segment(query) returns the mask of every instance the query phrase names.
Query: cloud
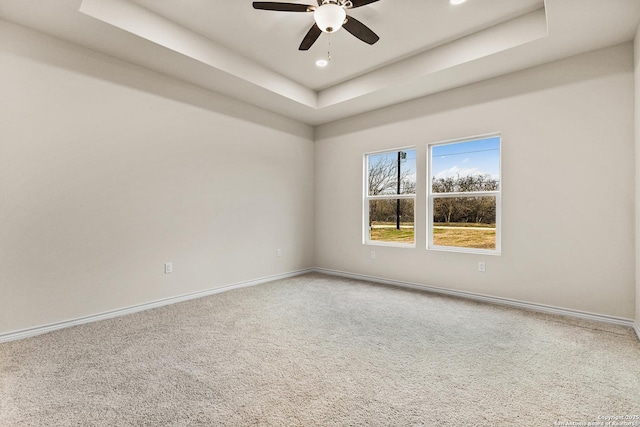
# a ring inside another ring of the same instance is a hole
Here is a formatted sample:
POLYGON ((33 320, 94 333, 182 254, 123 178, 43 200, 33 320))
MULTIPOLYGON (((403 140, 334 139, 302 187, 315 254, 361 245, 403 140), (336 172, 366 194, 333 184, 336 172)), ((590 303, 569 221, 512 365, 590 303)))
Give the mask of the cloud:
POLYGON ((474 167, 472 168, 461 168, 457 166, 454 166, 450 168, 442 171, 438 173, 435 177, 437 179, 460 176, 461 177, 476 175, 483 175, 486 173, 474 167))

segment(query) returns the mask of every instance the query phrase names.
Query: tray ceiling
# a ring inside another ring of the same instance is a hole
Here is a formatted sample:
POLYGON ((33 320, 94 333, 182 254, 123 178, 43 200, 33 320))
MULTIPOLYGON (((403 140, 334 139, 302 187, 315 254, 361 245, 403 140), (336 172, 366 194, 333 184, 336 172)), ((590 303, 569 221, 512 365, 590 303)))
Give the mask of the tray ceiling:
MULTIPOLYGON (((380 41, 370 47, 343 30, 330 35, 323 34, 308 52, 297 51, 298 45, 313 22, 313 14, 263 11, 253 9, 249 0, 0 0, 0 17, 111 56, 167 74, 209 90, 227 95, 311 125, 317 125, 584 52, 631 40, 640 18, 640 2, 633 0, 470 0, 460 5, 451 5, 448 0, 382 0, 348 12, 380 35, 380 41), (329 40, 332 61, 324 68, 315 67, 315 60, 327 56, 329 40)), ((315 2, 291 1, 303 4, 315 2)))

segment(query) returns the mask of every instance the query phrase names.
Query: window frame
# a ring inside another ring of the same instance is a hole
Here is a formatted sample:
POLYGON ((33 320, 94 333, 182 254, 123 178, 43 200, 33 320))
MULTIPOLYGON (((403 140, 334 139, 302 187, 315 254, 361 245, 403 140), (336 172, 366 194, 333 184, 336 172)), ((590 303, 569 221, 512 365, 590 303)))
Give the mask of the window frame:
MULTIPOLYGON (((363 217, 362 230, 363 234, 362 241, 363 245, 383 246, 405 248, 416 248, 416 237, 417 217, 416 219, 417 208, 416 204, 417 198, 417 190, 412 194, 389 194, 370 196, 368 187, 369 183, 369 157, 375 155, 389 153, 396 153, 402 151, 414 150, 417 156, 418 151, 416 146, 406 146, 402 147, 375 151, 365 153, 363 157, 363 202, 362 207, 363 217), (413 243, 406 243, 388 242, 376 240, 371 240, 370 236, 369 219, 370 200, 397 200, 399 199, 412 199, 414 212, 414 239, 413 243)), ((416 175, 418 165, 416 160, 416 175)))
POLYGON ((502 204, 501 197, 503 185, 502 172, 502 160, 503 140, 501 132, 484 134, 431 143, 427 144, 427 174, 426 178, 427 182, 427 250, 466 253, 488 255, 501 255, 501 237, 502 233, 501 208, 502 204), (433 193, 432 152, 432 148, 437 146, 448 145, 498 137, 500 143, 499 156, 499 183, 498 190, 492 191, 457 192, 441 193, 433 193), (496 203, 496 249, 468 248, 470 247, 448 246, 434 245, 433 241, 434 233, 434 200, 437 198, 470 197, 495 197, 496 203))

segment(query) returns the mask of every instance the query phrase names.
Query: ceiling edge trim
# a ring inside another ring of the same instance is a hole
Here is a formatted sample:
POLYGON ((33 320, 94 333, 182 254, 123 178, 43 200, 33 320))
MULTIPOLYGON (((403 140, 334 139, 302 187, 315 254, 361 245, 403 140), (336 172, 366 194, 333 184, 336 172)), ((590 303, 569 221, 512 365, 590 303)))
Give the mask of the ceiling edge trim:
POLYGON ((185 28, 140 6, 134 4, 126 0, 82 0, 79 12, 164 47, 243 80, 309 107, 317 109, 317 96, 316 92, 269 69, 237 54, 207 38, 185 28))
POLYGON ((487 57, 544 38, 548 36, 547 21, 545 7, 541 7, 537 10, 489 28, 451 42, 371 72, 367 74, 320 91, 318 95, 318 109, 326 108, 380 91, 396 85, 405 84, 429 77, 430 75, 487 57))

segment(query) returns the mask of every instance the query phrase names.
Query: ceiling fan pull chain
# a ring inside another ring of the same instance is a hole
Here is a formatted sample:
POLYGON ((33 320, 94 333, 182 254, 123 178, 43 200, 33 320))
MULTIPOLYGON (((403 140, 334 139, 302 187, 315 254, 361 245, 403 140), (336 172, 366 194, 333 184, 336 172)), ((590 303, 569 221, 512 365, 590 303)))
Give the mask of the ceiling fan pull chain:
POLYGON ((330 53, 331 45, 331 33, 329 33, 328 36, 328 47, 327 60, 330 61, 331 61, 331 51, 330 53))

